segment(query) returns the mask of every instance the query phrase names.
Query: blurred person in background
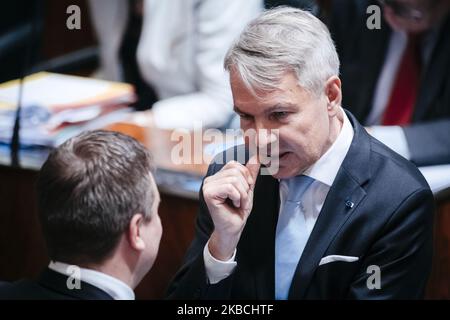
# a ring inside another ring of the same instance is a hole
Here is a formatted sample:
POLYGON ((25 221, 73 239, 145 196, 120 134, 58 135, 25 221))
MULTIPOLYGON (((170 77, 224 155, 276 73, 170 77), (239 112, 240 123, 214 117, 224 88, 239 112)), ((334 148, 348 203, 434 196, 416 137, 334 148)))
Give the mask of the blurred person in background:
POLYGON ((343 84, 343 105, 351 111, 369 130, 372 135, 411 161, 420 166, 450 163, 450 43, 448 35, 450 34, 450 0, 389 0, 383 1, 333 0, 327 20, 341 60, 341 77, 343 84), (366 11, 372 4, 381 9, 381 23, 379 29, 368 29, 367 22, 373 11, 369 15, 366 11))
POLYGON ((90 0, 91 18, 100 44, 101 75, 106 79, 126 81, 135 84, 139 98, 137 109, 153 108, 148 121, 161 128, 184 128, 191 129, 198 120, 206 127, 219 127, 226 126, 232 114, 232 101, 230 88, 222 64, 227 49, 248 21, 258 15, 263 8, 263 0, 225 0, 146 0, 142 1, 110 0, 90 0))

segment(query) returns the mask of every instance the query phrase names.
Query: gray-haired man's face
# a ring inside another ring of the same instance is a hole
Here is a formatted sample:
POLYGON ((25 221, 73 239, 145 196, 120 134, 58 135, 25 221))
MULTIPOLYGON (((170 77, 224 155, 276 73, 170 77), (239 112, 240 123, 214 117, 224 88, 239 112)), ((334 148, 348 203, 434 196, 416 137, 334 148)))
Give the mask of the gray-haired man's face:
MULTIPOLYGON (((257 131, 277 129, 278 135, 279 150, 278 154, 270 154, 271 161, 278 161, 279 170, 272 175, 276 178, 287 178, 297 175, 305 170, 319 159, 331 145, 336 136, 335 114, 331 114, 328 109, 326 96, 318 98, 300 86, 297 79, 293 73, 287 73, 275 91, 267 92, 258 92, 259 97, 255 97, 250 90, 246 87, 237 73, 231 72, 230 79, 234 102, 235 110, 241 117, 241 126, 243 130, 253 129, 257 131)), ((272 137, 265 138, 258 135, 257 141, 247 141, 247 143, 256 143, 260 146, 271 142, 272 137)))

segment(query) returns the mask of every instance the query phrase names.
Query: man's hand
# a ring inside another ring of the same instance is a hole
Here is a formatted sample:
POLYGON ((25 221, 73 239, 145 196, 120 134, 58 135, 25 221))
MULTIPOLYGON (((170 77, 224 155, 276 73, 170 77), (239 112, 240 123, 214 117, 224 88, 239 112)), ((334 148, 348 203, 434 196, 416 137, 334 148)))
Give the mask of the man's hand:
POLYGON ((248 217, 253 207, 253 192, 260 166, 256 154, 248 162, 246 166, 234 161, 229 162, 218 172, 214 175, 206 178, 203 185, 203 195, 215 227, 209 242, 209 250, 212 256, 220 260, 227 260, 232 256, 248 217))

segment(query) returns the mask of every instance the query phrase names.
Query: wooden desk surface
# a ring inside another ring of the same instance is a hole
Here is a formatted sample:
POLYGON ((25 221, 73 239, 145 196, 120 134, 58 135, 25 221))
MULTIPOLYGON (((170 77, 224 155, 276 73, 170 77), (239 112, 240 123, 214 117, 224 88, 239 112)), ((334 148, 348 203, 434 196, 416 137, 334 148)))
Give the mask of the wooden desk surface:
MULTIPOLYGON (((131 136, 142 143, 152 152, 157 168, 180 172, 188 173, 200 176, 205 176, 209 162, 213 159, 203 153, 203 147, 207 142, 202 140, 202 144, 199 144, 195 150, 193 147, 189 156, 192 160, 196 156, 202 155, 203 159, 202 163, 187 163, 175 164, 172 160, 172 153, 175 146, 181 142, 175 138, 177 137, 172 130, 166 130, 153 127, 144 127, 128 123, 118 123, 105 128, 108 130, 117 131, 131 136)), ((190 146, 194 146, 193 134, 189 134, 182 138, 188 137, 190 146)))

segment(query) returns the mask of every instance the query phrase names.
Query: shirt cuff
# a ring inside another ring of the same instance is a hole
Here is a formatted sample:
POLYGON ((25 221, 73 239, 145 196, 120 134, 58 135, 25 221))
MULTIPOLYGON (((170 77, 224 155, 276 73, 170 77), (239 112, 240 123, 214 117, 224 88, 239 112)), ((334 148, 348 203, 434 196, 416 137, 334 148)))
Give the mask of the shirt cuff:
POLYGON ((408 160, 410 160, 410 153, 407 142, 405 134, 403 130, 400 126, 370 126, 371 135, 408 160))
POLYGON ((236 252, 236 248, 232 256, 228 261, 223 261, 215 259, 211 254, 208 247, 209 241, 208 241, 204 248, 203 253, 205 268, 208 280, 210 284, 215 284, 226 278, 231 275, 238 263, 235 260, 236 252))

